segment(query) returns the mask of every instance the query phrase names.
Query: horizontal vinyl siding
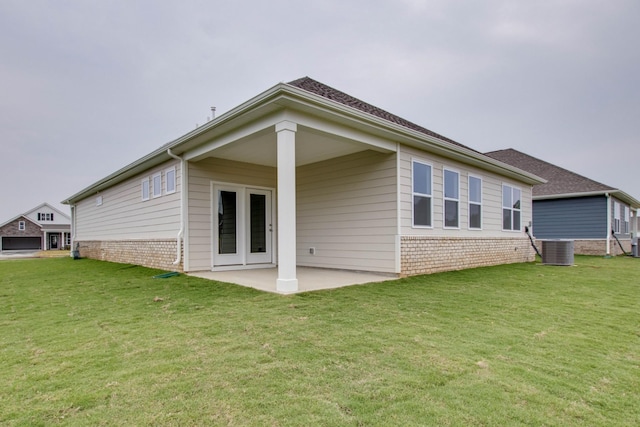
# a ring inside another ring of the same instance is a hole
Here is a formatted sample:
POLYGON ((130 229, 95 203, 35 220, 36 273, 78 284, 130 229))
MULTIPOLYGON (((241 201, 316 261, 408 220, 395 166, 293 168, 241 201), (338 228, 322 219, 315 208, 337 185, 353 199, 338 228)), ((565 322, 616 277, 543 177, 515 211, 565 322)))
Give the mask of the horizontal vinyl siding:
POLYGON ((92 196, 84 199, 76 204, 75 213, 75 240, 115 240, 160 239, 175 238, 180 228, 180 208, 181 178, 180 163, 171 161, 92 196), (150 177, 158 172, 162 173, 163 195, 143 201, 142 196, 141 183, 144 178, 150 177), (163 194, 166 186, 165 177, 165 170, 174 166, 176 170, 176 192, 171 194, 163 194), (96 200, 98 196, 102 196, 102 205, 96 206, 96 200))
POLYGON ((269 167, 214 158, 209 158, 199 162, 189 163, 189 195, 188 199, 189 225, 189 269, 193 271, 212 270, 212 233, 211 224, 212 220, 211 213, 211 181, 251 187, 276 188, 276 169, 269 167))
POLYGON ((395 272, 396 198, 395 154, 383 154, 371 151, 370 150, 301 167, 297 171, 297 260, 299 265, 318 267, 387 272, 395 272), (308 250, 315 247, 316 255, 310 255, 308 250))
POLYGON ((402 235, 426 236, 469 237, 477 238, 486 237, 502 237, 509 238, 517 236, 522 232, 502 231, 502 185, 506 184, 521 189, 521 220, 522 230, 532 219, 531 186, 489 172, 414 149, 409 147, 401 146, 400 161, 400 186, 401 196, 400 211, 402 235), (433 228, 413 228, 412 223, 412 212, 413 208, 412 193, 412 160, 430 164, 432 169, 433 228), (460 224, 460 229, 444 228, 443 211, 443 169, 452 170, 458 172, 460 176, 459 212, 460 224), (469 174, 482 179, 482 230, 468 229, 468 178, 469 174))
POLYGON ((607 237, 607 199, 603 196, 592 197, 546 200, 536 200, 533 204, 533 233, 536 238, 543 239, 561 238, 572 239, 603 239, 607 237))

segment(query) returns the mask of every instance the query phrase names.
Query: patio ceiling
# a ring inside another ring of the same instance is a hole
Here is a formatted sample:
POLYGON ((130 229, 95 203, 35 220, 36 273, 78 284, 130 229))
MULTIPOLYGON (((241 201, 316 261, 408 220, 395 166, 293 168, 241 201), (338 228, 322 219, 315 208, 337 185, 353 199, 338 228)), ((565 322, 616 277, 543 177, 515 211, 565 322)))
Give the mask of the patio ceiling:
MULTIPOLYGON (((351 154, 374 148, 369 144, 301 125, 298 125, 296 136, 296 166, 301 166, 351 154)), ((277 167, 277 136, 273 125, 250 135, 244 136, 230 143, 212 149, 206 153, 198 156, 197 161, 207 157, 212 157, 273 167, 277 167)))

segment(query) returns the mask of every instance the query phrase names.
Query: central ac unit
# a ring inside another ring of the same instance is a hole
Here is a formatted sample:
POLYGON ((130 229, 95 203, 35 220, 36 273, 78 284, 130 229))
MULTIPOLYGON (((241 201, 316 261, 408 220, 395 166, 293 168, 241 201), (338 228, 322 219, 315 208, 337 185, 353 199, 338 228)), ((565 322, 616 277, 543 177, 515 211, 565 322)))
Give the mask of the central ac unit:
POLYGON ((556 239, 558 240, 542 240, 542 264, 552 265, 569 266, 574 265, 574 241, 572 240, 556 239))

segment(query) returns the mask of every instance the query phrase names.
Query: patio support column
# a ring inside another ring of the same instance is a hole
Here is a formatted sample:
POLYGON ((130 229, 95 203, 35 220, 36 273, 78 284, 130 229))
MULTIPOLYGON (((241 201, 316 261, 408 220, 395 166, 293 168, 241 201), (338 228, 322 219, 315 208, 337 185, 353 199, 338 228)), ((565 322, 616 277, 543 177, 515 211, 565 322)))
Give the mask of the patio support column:
POLYGON ((289 121, 283 121, 276 124, 277 142, 277 218, 278 276, 276 284, 276 291, 284 293, 289 293, 298 291, 298 283, 296 271, 296 171, 295 140, 297 125, 289 121))

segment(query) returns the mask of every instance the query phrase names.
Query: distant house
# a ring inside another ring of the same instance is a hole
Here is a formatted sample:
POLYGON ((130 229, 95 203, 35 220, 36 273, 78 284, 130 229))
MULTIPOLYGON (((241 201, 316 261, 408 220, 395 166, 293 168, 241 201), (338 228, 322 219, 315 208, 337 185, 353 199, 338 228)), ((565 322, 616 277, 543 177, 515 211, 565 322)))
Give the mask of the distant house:
POLYGON ((70 217, 46 203, 44 203, 5 222, 0 225, 0 251, 43 250, 60 250, 70 248, 71 234, 71 221, 70 217))
POLYGON ((546 183, 533 186, 533 211, 532 232, 536 239, 574 239, 574 253, 591 255, 622 254, 617 238, 627 253, 631 250, 631 236, 637 234, 638 227, 637 218, 640 202, 619 189, 603 184, 513 149, 508 149, 484 153, 488 156, 527 171, 546 179, 546 183))
POLYGON ((274 290, 285 293, 298 290, 297 266, 376 272, 404 276, 496 264, 532 261, 535 255, 522 228, 531 221, 531 186, 544 182, 540 177, 506 164, 314 80, 303 78, 287 83, 281 83, 69 197, 63 203, 71 205, 74 239, 81 256, 187 272, 265 268, 278 268, 274 290))

